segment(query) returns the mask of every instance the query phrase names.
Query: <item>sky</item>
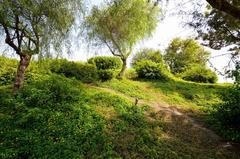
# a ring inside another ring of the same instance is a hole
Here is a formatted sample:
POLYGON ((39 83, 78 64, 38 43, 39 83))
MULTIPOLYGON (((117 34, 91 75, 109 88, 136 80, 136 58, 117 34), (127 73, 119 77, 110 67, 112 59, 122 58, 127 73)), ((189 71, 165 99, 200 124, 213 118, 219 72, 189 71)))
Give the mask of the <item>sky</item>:
MULTIPOLYGON (((131 56, 128 60, 128 66, 130 66, 130 61, 133 55, 139 50, 143 48, 150 48, 163 50, 166 48, 173 38, 177 37, 184 38, 194 37, 196 34, 194 30, 190 28, 184 27, 183 22, 189 21, 189 17, 185 15, 178 15, 180 10, 189 11, 194 9, 193 2, 192 0, 179 0, 176 4, 176 1, 172 1, 170 0, 168 4, 162 4, 164 9, 163 14, 164 12, 164 18, 159 18, 159 23, 156 30, 153 34, 152 37, 138 43, 135 48, 131 56)), ((111 55, 110 51, 106 48, 95 48, 89 47, 85 42, 79 41, 77 42, 73 42, 72 47, 72 51, 71 55, 65 55, 65 59, 66 58, 73 61, 85 61, 90 58, 97 55, 111 55)), ((222 57, 214 58, 210 59, 211 62, 217 70, 223 71, 223 67, 227 65, 229 57, 227 56, 220 56, 222 57)), ((205 48, 211 52, 211 56, 215 56, 227 53, 227 47, 219 51, 210 49, 211 48, 205 48)), ((93 5, 97 5, 101 4, 104 0, 84 0, 88 2, 88 8, 90 9, 93 5)), ((219 75, 219 82, 231 82, 231 79, 226 79, 222 76, 219 75)), ((205 0, 199 0, 203 6, 201 9, 204 10, 206 4, 205 0)), ((6 44, 5 46, 4 41, 0 42, 0 47, 5 49, 6 44)), ((214 68, 209 67, 212 69, 214 68)))

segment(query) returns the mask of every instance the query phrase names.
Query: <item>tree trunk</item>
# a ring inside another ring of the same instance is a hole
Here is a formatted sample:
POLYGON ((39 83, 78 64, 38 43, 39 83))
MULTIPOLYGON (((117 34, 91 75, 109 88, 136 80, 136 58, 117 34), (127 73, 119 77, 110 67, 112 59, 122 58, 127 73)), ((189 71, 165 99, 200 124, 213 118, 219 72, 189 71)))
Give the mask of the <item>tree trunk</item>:
POLYGON ((124 77, 125 71, 127 67, 127 59, 123 58, 122 57, 122 61, 123 63, 122 68, 118 76, 119 79, 122 79, 124 77))
POLYGON ((24 75, 25 71, 29 64, 31 59, 31 55, 20 55, 20 61, 17 71, 16 77, 15 79, 13 93, 15 94, 19 89, 20 88, 22 87, 24 80, 24 75))
POLYGON ((206 0, 213 8, 217 9, 226 13, 234 17, 239 20, 240 20, 240 8, 239 8, 236 6, 235 6, 227 1, 228 0, 206 0))

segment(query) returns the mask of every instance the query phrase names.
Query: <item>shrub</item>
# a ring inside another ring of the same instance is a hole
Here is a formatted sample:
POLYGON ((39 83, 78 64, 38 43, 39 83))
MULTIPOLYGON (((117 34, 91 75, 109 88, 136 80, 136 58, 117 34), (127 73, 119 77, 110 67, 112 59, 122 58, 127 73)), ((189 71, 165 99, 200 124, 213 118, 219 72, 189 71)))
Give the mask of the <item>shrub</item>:
POLYGON ((169 73, 164 65, 159 63, 155 63, 151 61, 147 60, 143 60, 145 61, 138 62, 135 68, 139 78, 152 79, 156 79, 165 80, 169 78, 169 73))
POLYGON ((114 70, 108 69, 106 70, 98 70, 98 77, 103 81, 105 81, 113 79, 115 76, 116 78, 116 72, 114 70))
POLYGON ((81 63, 71 62, 63 59, 61 60, 53 60, 50 65, 50 68, 52 72, 56 73, 60 73, 66 76, 67 77, 74 77, 77 79, 82 81, 83 82, 89 83, 94 82, 97 78, 97 70, 95 66, 91 64, 85 63, 81 63))
POLYGON ((190 81, 202 83, 216 83, 218 79, 218 78, 215 72, 211 71, 211 70, 204 67, 203 67, 196 65, 198 66, 193 66, 191 69, 187 70, 181 74, 178 75, 183 79, 187 81, 190 81))
POLYGON ((97 72, 100 79, 100 80, 105 81, 110 80, 116 77, 117 73, 121 68, 122 67, 122 63, 120 59, 116 57, 100 56, 96 57, 94 57, 88 60, 88 63, 93 64, 95 65, 98 71, 97 72))
POLYGON ((125 75, 126 78, 129 79, 133 79, 137 78, 138 74, 137 76, 136 70, 132 68, 133 69, 127 69, 125 75))
POLYGON ((160 51, 159 50, 155 50, 146 48, 136 53, 133 57, 131 65, 134 67, 138 64, 137 63, 143 60, 149 60, 156 63, 164 63, 162 55, 160 51))
POLYGON ((216 106, 217 113, 216 111, 215 117, 220 124, 219 130, 222 135, 229 139, 233 140, 234 141, 240 142, 240 88, 239 86, 235 86, 226 91, 221 95, 222 99, 224 102, 225 103, 217 107, 216 106))
POLYGON ((15 78, 14 78, 16 73, 16 69, 15 69, 11 67, 7 68, 1 68, 0 71, 1 72, 0 75, 0 84, 6 85, 9 84, 13 83, 13 82, 15 78))
POLYGON ((22 100, 20 99, 24 99, 25 104, 29 107, 36 107, 47 108, 52 107, 52 109, 57 109, 59 108, 55 107, 56 105, 66 103, 72 103, 78 100, 79 96, 80 90, 75 88, 73 82, 69 81, 62 77, 58 75, 52 75, 50 76, 45 76, 45 78, 43 81, 42 79, 38 81, 31 82, 24 87, 18 92, 17 99, 22 100))
POLYGON ((98 70, 115 69, 116 71, 117 69, 121 69, 122 65, 122 63, 120 59, 116 57, 104 56, 98 56, 96 57, 90 58, 88 61, 88 63, 93 64, 97 67, 98 70))
POLYGON ((17 60, 13 59, 6 58, 4 57, 0 57, 0 84, 6 85, 8 84, 12 84, 15 78, 17 64, 17 60))

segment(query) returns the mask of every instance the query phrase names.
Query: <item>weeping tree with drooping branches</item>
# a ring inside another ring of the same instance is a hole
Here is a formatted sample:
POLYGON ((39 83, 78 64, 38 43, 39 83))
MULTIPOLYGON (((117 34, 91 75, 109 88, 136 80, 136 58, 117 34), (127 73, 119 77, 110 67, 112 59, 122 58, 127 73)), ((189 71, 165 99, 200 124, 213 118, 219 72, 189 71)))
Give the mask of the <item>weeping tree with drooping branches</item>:
POLYGON ((80 10, 82 5, 81 0, 50 0, 52 1, 44 0, 0 0, 0 27, 1 33, 5 38, 5 43, 9 45, 15 52, 20 58, 19 66, 18 66, 15 80, 14 85, 14 93, 16 93, 19 88, 22 87, 24 80, 24 75, 25 71, 30 63, 32 56, 40 53, 42 48, 47 45, 53 45, 62 41, 66 36, 74 22, 74 16, 76 9, 80 10))
POLYGON ((121 78, 123 77, 127 66, 127 59, 131 53, 136 43, 151 35, 156 28, 158 21, 158 17, 160 9, 155 3, 151 3, 146 0, 114 0, 109 3, 100 7, 94 7, 91 12, 90 16, 86 17, 85 24, 86 29, 87 27, 87 36, 89 40, 94 41, 94 44, 107 46, 110 51, 113 55, 119 57, 122 61, 123 65, 118 77, 121 78))

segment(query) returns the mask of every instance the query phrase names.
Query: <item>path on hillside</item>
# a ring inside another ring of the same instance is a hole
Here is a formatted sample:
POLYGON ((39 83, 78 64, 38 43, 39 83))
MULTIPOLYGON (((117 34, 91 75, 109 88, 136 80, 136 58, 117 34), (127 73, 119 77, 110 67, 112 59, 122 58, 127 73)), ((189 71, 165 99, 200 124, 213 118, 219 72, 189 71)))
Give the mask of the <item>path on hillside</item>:
MULTIPOLYGON (((175 125, 178 125, 178 128, 173 128, 176 129, 182 129, 179 131, 183 131, 184 127, 188 124, 187 129, 189 130, 184 130, 186 134, 187 135, 188 135, 187 131, 193 131, 201 134, 208 139, 215 143, 220 147, 224 149, 228 149, 236 151, 240 151, 239 146, 224 140, 211 130, 207 128, 201 123, 193 118, 189 116, 185 113, 181 112, 181 110, 167 104, 160 103, 153 100, 149 100, 137 99, 135 98, 118 91, 110 88, 94 86, 95 85, 88 85, 89 87, 111 93, 126 98, 132 102, 132 103, 136 104, 136 99, 137 101, 137 105, 148 105, 157 113, 163 118, 165 122, 175 122, 175 125)), ((149 114, 147 114, 149 118, 151 118, 149 114)), ((180 130, 175 130, 178 131, 180 130)))

